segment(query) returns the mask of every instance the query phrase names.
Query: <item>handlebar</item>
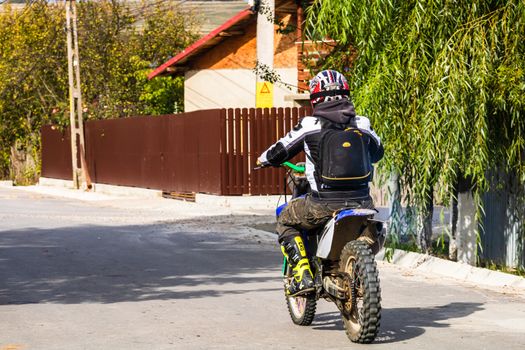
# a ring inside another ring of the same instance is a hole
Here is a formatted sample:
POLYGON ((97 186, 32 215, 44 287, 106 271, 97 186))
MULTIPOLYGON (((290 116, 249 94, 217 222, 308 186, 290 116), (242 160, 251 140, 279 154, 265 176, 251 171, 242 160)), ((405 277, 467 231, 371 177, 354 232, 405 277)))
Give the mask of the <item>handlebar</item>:
MULTIPOLYGON (((290 162, 283 162, 281 165, 294 171, 298 173, 304 173, 305 171, 305 166, 303 165, 297 165, 290 162)), ((255 167, 254 166, 253 170, 257 170, 267 167, 265 166, 259 165, 255 167)))
POLYGON ((296 172, 300 173, 304 173, 305 171, 305 166, 301 165, 297 165, 290 162, 285 162, 280 165, 287 167, 296 172))

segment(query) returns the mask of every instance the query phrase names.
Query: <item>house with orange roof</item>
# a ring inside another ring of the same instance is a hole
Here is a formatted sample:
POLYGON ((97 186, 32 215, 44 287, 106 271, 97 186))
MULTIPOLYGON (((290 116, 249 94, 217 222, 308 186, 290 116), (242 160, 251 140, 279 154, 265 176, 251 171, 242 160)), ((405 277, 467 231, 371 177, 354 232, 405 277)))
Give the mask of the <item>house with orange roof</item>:
POLYGON ((307 85, 311 75, 303 63, 304 54, 314 58, 322 54, 302 40, 302 24, 304 16, 303 0, 275 0, 274 41, 273 69, 271 73, 279 78, 274 84, 258 84, 255 69, 257 62, 257 14, 253 7, 247 7, 150 73, 149 78, 168 75, 185 77, 184 98, 185 112, 197 110, 219 108, 256 108, 256 99, 266 93, 272 94, 269 107, 295 107, 309 104, 307 85))

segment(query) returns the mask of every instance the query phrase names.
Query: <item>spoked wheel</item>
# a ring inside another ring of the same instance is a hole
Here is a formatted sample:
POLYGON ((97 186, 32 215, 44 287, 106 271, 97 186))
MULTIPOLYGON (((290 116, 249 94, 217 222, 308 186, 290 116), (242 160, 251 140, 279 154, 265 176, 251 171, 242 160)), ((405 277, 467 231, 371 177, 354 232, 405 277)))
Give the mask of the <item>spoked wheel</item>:
MULTIPOLYGON (((294 324, 303 326, 307 326, 311 324, 314 318, 316 310, 316 303, 317 301, 315 295, 312 293, 306 295, 296 296, 295 297, 286 295, 286 284, 285 287, 285 296, 288 309, 291 318, 294 324)), ((287 276, 289 279, 292 275, 291 269, 288 266, 287 272, 287 276)))
POLYGON ((359 343, 371 343, 375 338, 378 332, 380 323, 381 301, 379 280, 376 265, 373 254, 366 243, 359 241, 353 241, 346 244, 341 253, 340 266, 340 271, 344 273, 348 276, 344 281, 344 287, 347 291, 348 295, 348 299, 343 305, 344 311, 342 315, 347 335, 351 341, 359 343))

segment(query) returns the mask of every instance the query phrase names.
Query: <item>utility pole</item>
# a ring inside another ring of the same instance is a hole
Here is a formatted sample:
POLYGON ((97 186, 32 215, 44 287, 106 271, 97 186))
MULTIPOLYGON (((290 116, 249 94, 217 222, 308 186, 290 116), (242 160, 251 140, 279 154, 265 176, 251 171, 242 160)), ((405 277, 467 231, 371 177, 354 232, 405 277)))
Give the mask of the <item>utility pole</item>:
MULTIPOLYGON (((274 27, 275 5, 275 0, 257 0, 258 7, 257 24, 256 34, 257 38, 256 45, 256 52, 258 65, 269 72, 273 72, 274 62, 274 27)), ((256 107, 267 108, 273 107, 273 92, 274 88, 273 83, 266 81, 257 73, 256 82, 256 107)))
POLYGON ((66 14, 67 46, 70 108, 71 146, 72 161, 73 179, 74 186, 77 190, 81 188, 91 189, 91 183, 85 158, 85 148, 82 109, 82 102, 80 80, 80 65, 78 45, 77 22, 76 4, 75 0, 65 0, 66 14))

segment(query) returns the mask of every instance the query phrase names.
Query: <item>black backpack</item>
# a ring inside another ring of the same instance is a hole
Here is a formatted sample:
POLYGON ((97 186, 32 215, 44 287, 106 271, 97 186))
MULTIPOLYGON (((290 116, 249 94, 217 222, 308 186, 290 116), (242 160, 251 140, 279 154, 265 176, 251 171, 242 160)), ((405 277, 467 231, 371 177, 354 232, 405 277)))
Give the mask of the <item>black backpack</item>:
POLYGON ((321 183, 330 187, 343 188, 354 188, 366 185, 372 178, 372 168, 368 144, 370 141, 369 136, 356 128, 349 127, 345 129, 322 128, 319 142, 320 170, 319 176, 321 183))

